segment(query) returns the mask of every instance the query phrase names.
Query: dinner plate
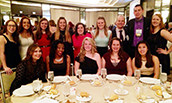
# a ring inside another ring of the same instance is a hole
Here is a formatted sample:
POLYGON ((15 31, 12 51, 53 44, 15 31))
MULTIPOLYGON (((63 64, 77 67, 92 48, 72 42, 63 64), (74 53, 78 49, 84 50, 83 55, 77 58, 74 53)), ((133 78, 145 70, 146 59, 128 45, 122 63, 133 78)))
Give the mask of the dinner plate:
POLYGON ((87 74, 83 74, 85 75, 82 75, 81 79, 84 80, 93 80, 99 77, 98 76, 98 75, 87 74))
POLYGON ((119 95, 127 95, 129 92, 125 89, 124 88, 124 92, 119 92, 119 90, 117 89, 115 89, 114 92, 119 95))
POLYGON ((155 78, 143 77, 142 76, 139 80, 144 83, 149 84, 153 84, 160 83, 160 80, 155 78))
POLYGON ((13 91, 13 95, 18 96, 28 96, 34 94, 34 92, 32 86, 33 85, 24 85, 19 88, 13 91))
POLYGON ((159 103, 172 103, 172 99, 167 99, 169 100, 159 101, 159 103))
POLYGON ((111 103, 123 103, 123 100, 117 100, 119 99, 111 101, 107 100, 106 102, 111 103))
POLYGON ((67 80, 67 76, 55 76, 52 82, 53 83, 58 83, 65 82, 67 80))
POLYGON ((86 102, 91 100, 93 98, 91 96, 87 97, 76 96, 76 100, 83 102, 86 102))
POLYGON ((109 80, 113 80, 116 81, 124 79, 123 78, 123 76, 116 74, 110 74, 109 76, 108 74, 106 78, 109 80))

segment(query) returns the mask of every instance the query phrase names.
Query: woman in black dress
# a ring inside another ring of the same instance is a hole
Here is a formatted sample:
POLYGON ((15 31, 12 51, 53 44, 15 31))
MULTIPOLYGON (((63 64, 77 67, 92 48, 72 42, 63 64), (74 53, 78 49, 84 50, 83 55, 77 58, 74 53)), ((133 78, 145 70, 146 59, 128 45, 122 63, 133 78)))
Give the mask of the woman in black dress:
POLYGON ((150 44, 151 54, 155 55, 159 58, 160 62, 161 65, 162 63, 162 72, 166 72, 169 76, 170 72, 170 61, 169 54, 172 50, 172 46, 168 49, 166 45, 167 45, 167 40, 171 42, 172 42, 172 35, 165 29, 163 24, 163 20, 160 14, 156 14, 152 16, 151 25, 150 30, 151 34, 148 38, 149 46, 150 44))

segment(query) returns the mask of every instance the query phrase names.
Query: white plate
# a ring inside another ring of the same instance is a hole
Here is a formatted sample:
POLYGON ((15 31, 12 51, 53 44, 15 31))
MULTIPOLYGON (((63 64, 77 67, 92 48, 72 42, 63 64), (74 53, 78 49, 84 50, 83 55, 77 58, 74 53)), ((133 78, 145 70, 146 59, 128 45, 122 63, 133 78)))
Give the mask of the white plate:
POLYGON ((160 80, 158 79, 146 77, 143 77, 139 79, 141 82, 148 84, 153 84, 160 83, 160 80))
MULTIPOLYGON (((165 99, 167 99, 171 97, 171 95, 166 92, 162 92, 162 95, 163 95, 165 99)), ((155 94, 157 97, 161 98, 163 97, 156 94, 156 91, 155 94)))
POLYGON ((87 74, 83 74, 85 75, 82 75, 81 79, 84 80, 93 80, 99 77, 98 76, 98 75, 87 74))
POLYGON ((34 94, 34 92, 32 86, 33 85, 24 85, 19 88, 13 91, 13 95, 18 96, 28 96, 34 94))
POLYGON ((67 76, 55 76, 52 82, 53 83, 58 83, 65 82, 67 80, 67 76))
POLYGON ((57 95, 52 95, 54 94, 49 95, 51 94, 46 94, 47 97, 52 98, 50 97, 54 98, 60 95, 60 91, 57 95))
POLYGON ((107 100, 108 103, 123 103, 123 100, 115 100, 111 101, 107 100))
POLYGON ((76 100, 84 102, 89 101, 93 98, 91 96, 87 97, 76 96, 76 100))
POLYGON ((119 95, 127 95, 129 93, 125 88, 123 93, 121 93, 119 92, 118 89, 115 89, 114 92, 119 95))
POLYGON ((159 103, 172 103, 172 99, 168 99, 170 100, 159 101, 159 103))
POLYGON ((101 84, 97 85, 94 84, 94 81, 92 82, 91 83, 92 86, 97 86, 98 87, 103 85, 104 84, 100 81, 101 84))
POLYGON ((107 77, 107 79, 116 81, 124 79, 123 78, 123 76, 116 74, 109 74, 111 75, 107 75, 106 79, 107 77))

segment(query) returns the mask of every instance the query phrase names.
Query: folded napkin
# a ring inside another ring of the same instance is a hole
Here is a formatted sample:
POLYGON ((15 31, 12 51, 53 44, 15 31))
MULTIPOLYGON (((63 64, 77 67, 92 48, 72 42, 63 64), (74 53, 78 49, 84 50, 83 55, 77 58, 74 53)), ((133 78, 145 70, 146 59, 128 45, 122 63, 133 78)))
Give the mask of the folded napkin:
POLYGON ((55 100, 47 98, 42 98, 44 99, 37 99, 31 102, 32 103, 60 103, 56 100, 55 100))

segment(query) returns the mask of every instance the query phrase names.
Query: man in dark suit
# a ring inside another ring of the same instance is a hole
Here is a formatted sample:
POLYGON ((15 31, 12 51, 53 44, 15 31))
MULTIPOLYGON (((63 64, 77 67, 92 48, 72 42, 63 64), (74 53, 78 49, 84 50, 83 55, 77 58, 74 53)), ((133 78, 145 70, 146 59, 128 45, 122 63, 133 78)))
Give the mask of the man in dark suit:
POLYGON ((135 55, 135 48, 138 42, 142 40, 147 40, 147 39, 149 35, 150 29, 151 19, 149 18, 144 17, 143 14, 144 11, 142 6, 139 4, 137 4, 134 8, 134 12, 135 18, 130 20, 127 25, 128 32, 129 36, 129 54, 132 59, 135 55))
POLYGON ((122 42, 123 50, 128 53, 128 45, 129 37, 127 33, 127 29, 125 27, 124 29, 125 19, 122 15, 119 15, 117 18, 116 23, 115 21, 116 26, 112 29, 112 38, 115 37, 120 38, 122 42))

